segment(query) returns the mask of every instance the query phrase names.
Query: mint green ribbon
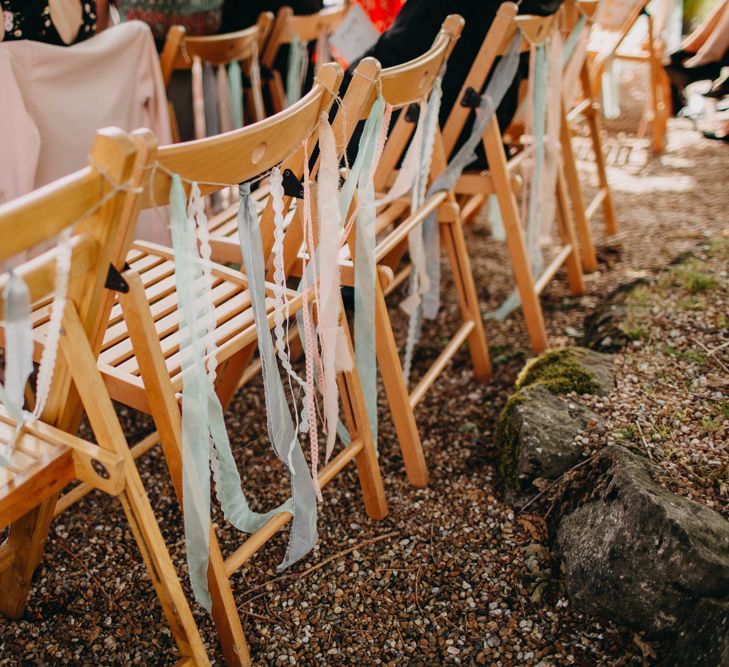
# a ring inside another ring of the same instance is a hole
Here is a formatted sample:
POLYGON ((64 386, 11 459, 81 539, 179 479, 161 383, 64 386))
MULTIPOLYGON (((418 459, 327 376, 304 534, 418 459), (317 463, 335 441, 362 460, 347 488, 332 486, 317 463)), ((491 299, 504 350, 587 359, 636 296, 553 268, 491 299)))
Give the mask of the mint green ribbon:
MULTIPOLYGON (((534 165, 530 188, 526 227, 526 244, 530 259, 531 268, 534 275, 541 272, 542 262, 540 243, 540 189, 545 159, 545 140, 547 108, 546 104, 548 79, 547 72, 546 46, 542 43, 535 48, 533 104, 534 165)), ((502 321, 521 304, 521 300, 517 290, 513 290, 504 302, 495 310, 487 314, 487 318, 502 321)), ((558 81, 553 85, 560 85, 558 81)))
POLYGON ((233 129, 237 129, 243 127, 244 123, 243 89, 242 78, 242 70, 239 62, 235 60, 228 65, 228 80, 230 92, 233 129))
POLYGON ((190 580, 195 598, 206 610, 211 611, 211 600, 207 578, 209 554, 210 508, 210 470, 212 464, 217 496, 226 519, 240 531, 252 534, 279 512, 291 509, 288 502, 265 514, 251 511, 241 488, 241 482, 226 430, 222 407, 215 391, 214 378, 207 371, 205 361, 205 339, 208 332, 204 316, 214 317, 205 282, 193 223, 186 213, 186 196, 179 175, 173 175, 170 196, 171 235, 175 254, 175 275, 179 305, 183 386, 182 401, 183 506, 186 547, 190 580))
POLYGON ((33 369, 33 345, 30 298, 27 286, 23 279, 10 270, 4 290, 5 314, 4 328, 5 340, 5 366, 4 385, 0 382, 0 400, 4 405, 10 418, 16 421, 16 434, 0 453, 0 466, 6 467, 10 465, 13 445, 23 421, 24 389, 33 369))
POLYGON ((285 569, 309 553, 317 542, 317 506, 313 481, 299 442, 280 376, 271 333, 268 325, 265 289, 265 263, 258 216, 251 196, 250 183, 240 185, 240 206, 238 216, 239 239, 244 268, 249 281, 249 288, 258 341, 259 356, 261 360, 265 399, 268 435, 276 454, 289 472, 292 495, 289 508, 293 515, 292 526, 284 559, 278 567, 279 571, 285 569))
POLYGON ((565 41, 563 49, 562 62, 564 65, 568 62, 587 23, 587 19, 585 15, 581 14, 573 29, 565 41))
POLYGON ((371 109, 360 138, 356 160, 340 193, 340 211, 344 220, 349 209, 356 189, 359 197, 359 207, 356 220, 356 251, 354 263, 355 278, 354 285, 355 319, 354 332, 355 356, 374 442, 377 447, 378 435, 377 400, 376 324, 375 319, 376 269, 375 254, 376 240, 375 236, 376 216, 374 176, 376 153, 384 118, 385 100, 379 95, 371 109))
POLYGON ((308 51, 306 43, 302 42, 298 35, 294 35, 289 47, 286 89, 286 107, 291 106, 301 98, 303 80, 306 74, 308 67, 308 51))

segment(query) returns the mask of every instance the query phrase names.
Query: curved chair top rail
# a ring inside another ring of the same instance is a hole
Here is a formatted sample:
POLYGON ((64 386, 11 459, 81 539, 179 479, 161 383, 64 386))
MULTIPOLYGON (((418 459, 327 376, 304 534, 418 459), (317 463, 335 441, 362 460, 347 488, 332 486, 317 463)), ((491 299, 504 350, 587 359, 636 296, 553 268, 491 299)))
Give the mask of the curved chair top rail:
MULTIPOLYGON (((157 152, 157 161, 168 171, 180 174, 184 179, 198 182, 204 195, 222 188, 212 183, 229 184, 243 182, 261 174, 282 161, 297 150, 303 140, 314 134, 321 112, 328 112, 343 75, 342 68, 338 64, 330 63, 320 68, 311 91, 294 105, 271 117, 237 130, 205 139, 161 147, 157 152)), ((156 169, 150 175, 143 199, 143 207, 149 207, 168 204, 171 178, 164 170, 156 169)))
MULTIPOLYGON (((134 142, 126 133, 116 128, 106 128, 97 132, 91 151, 91 165, 0 206, 0 261, 10 258, 48 239, 52 239, 66 228, 82 220, 87 213, 94 212, 85 219, 95 222, 109 216, 110 207, 117 205, 116 197, 111 197, 108 203, 94 211, 94 207, 112 190, 111 180, 122 185, 128 181, 132 172, 136 150, 134 142)), ((36 258, 41 261, 48 253, 36 258)))
POLYGON ((196 55, 203 61, 215 65, 226 64, 236 60, 250 58, 253 48, 257 46, 260 53, 268 37, 273 23, 273 14, 269 12, 261 12, 255 25, 243 30, 219 35, 193 37, 186 35, 184 26, 173 26, 169 29, 160 61, 165 84, 168 84, 172 71, 176 69, 187 69, 192 65, 192 60, 196 55))
POLYGON ((381 70, 382 94, 387 103, 395 108, 399 108, 420 100, 429 92, 444 63, 450 55, 461 34, 465 23, 462 17, 456 14, 447 16, 431 48, 419 57, 400 65, 381 70))
POLYGON ((262 58, 262 63, 269 68, 273 65, 281 45, 289 44, 297 37, 304 42, 310 42, 315 40, 321 35, 329 35, 337 28, 348 11, 348 6, 344 6, 324 9, 314 14, 306 15, 294 15, 292 8, 287 6, 281 7, 277 12, 270 38, 267 43, 262 58))
MULTIPOLYGON (((481 91, 493 67, 497 57, 502 56, 508 48, 517 30, 521 30, 525 42, 521 47, 526 50, 531 44, 537 44, 546 39, 555 21, 555 15, 545 17, 528 15, 518 16, 518 5, 510 1, 501 4, 460 91, 457 100, 462 100, 467 89, 472 88, 477 91, 481 91)), ((443 128, 443 140, 446 156, 450 155, 470 113, 470 109, 456 102, 443 128)))

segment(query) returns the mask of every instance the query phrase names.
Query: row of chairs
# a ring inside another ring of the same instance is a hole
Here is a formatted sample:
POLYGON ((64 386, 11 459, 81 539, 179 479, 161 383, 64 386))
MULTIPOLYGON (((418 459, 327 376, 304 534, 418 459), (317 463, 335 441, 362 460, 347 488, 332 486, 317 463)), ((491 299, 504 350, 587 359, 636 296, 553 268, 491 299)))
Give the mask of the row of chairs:
MULTIPOLYGON (((311 91, 294 105, 248 127, 198 141, 159 148, 150 132, 138 131, 129 136, 115 130, 100 131, 87 169, 0 208, 1 261, 73 227, 71 285, 52 392, 41 422, 24 426, 9 468, 0 471, 0 526, 10 526, 7 539, 0 548, 0 612, 14 617, 23 613, 33 571, 40 561, 52 518, 93 487, 120 498, 182 657, 188 664, 207 664, 207 656, 133 460, 159 441, 178 497, 182 502, 182 336, 173 250, 132 240, 139 210, 168 204, 172 173, 199 184, 205 196, 232 184, 255 180, 278 164, 302 182, 316 146, 322 114, 328 115, 342 79, 341 68, 330 63, 319 68, 311 91), (157 433, 132 449, 127 446, 110 399, 153 416, 157 433), (72 436, 86 411, 98 445, 72 436), (83 483, 59 499, 59 492, 75 479, 83 483)), ((572 291, 580 292, 587 231, 576 234, 569 182, 577 174, 562 166, 556 182, 560 247, 543 276, 532 277, 515 195, 521 187, 502 148, 507 134, 493 117, 483 137, 489 170, 464 174, 455 189, 431 193, 416 207, 403 195, 378 210, 375 225, 375 328, 370 332, 408 478, 417 487, 429 481, 414 408, 460 348, 467 344, 477 379, 488 379, 491 369, 482 316, 463 229, 470 198, 495 193, 500 203, 517 286, 535 350, 547 346, 538 295, 565 263, 572 291), (430 369, 410 391, 401 361, 386 299, 413 271, 407 256, 408 237, 431 213, 436 211, 441 243, 446 247, 462 321, 430 369)), ((361 61, 338 107, 333 126, 339 158, 355 139, 356 122, 368 118, 379 96, 399 115, 385 141, 373 182, 380 197, 392 187, 416 129, 406 110, 428 99, 464 25, 460 17, 450 16, 427 54, 400 66, 383 70, 373 58, 361 61)), ((224 408, 251 371, 258 340, 247 275, 236 267, 241 259, 233 206, 210 220, 213 286, 218 397, 224 408)), ((357 365, 340 374, 338 390, 350 439, 317 474, 322 488, 353 460, 357 466, 365 509, 372 519, 383 519, 388 509, 359 370, 357 365)), ((280 511, 225 558, 211 523, 208 579, 213 616, 225 659, 230 664, 250 664, 250 656, 229 578, 293 517, 290 511, 280 511)), ((533 46, 562 26, 560 18, 517 17, 517 6, 504 3, 464 86, 479 90, 517 31, 533 46)), ((36 360, 40 359, 47 334, 58 251, 54 249, 17 269, 31 290, 36 360)), ((285 197, 284 264, 286 277, 299 281, 302 271, 305 208, 294 195, 285 197)), ((436 126, 430 180, 434 180, 452 156, 456 138, 472 110, 458 106, 441 131, 436 126)), ((268 281, 273 278, 274 213, 271 192, 264 184, 255 191, 268 281)), ((355 284, 357 221, 348 226, 347 255, 341 258, 342 284, 355 284)), ((290 316, 305 307, 301 293, 290 291, 290 316)), ((12 438, 14 422, 2 413, 2 442, 12 438)), ((267 305, 268 329, 275 328, 273 300, 267 305)), ((342 326, 350 353, 349 327, 342 308, 342 326)), ((562 147, 569 145, 569 127, 565 125, 562 147)))
MULTIPOLYGON (((248 84, 245 91, 245 117, 259 122, 269 113, 278 113, 286 107, 286 92, 282 74, 277 67, 279 56, 283 48, 298 48, 298 44, 305 46, 312 42, 326 42, 344 18, 348 9, 346 4, 339 7, 326 8, 317 13, 309 15, 295 15, 290 7, 280 7, 275 16, 270 12, 262 12, 254 26, 237 32, 214 36, 198 37, 187 36, 182 26, 173 26, 169 31, 159 60, 165 85, 169 85, 174 71, 191 69, 196 60, 208 63, 220 69, 236 62, 242 62, 245 66, 248 84), (264 101, 264 88, 267 95, 268 105, 264 101)), ((205 137, 204 122, 200 121, 202 99, 193 90, 196 119, 196 138, 205 137)), ((170 106, 170 118, 174 138, 179 141, 178 125, 174 109, 170 106)))

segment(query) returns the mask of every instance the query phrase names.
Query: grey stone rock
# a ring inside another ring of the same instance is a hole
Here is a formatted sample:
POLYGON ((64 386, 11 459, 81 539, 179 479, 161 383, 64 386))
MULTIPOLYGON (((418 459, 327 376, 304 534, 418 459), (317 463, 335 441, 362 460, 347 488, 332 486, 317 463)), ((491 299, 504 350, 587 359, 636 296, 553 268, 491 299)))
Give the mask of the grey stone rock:
POLYGON ((594 412, 563 397, 552 393, 538 384, 522 390, 522 400, 514 402, 510 409, 510 418, 517 435, 516 452, 516 474, 519 486, 536 478, 552 480, 557 478, 581 459, 583 453, 573 441, 578 431, 585 428, 592 419, 597 422, 598 417, 594 412))
POLYGON ((605 449, 597 459, 597 469, 601 471, 591 498, 562 518, 557 533, 557 549, 561 556, 567 591, 574 605, 582 611, 600 615, 674 643, 671 660, 683 665, 726 665, 729 619, 729 522, 709 508, 671 493, 654 481, 655 466, 622 447, 614 446, 605 449))
POLYGON ((546 352, 525 365, 516 382, 516 391, 507 402, 497 424, 496 443, 500 471, 505 483, 508 499, 513 501, 518 493, 531 487, 531 482, 537 478, 555 480, 580 461, 583 452, 575 442, 577 432, 589 426, 599 427, 600 419, 596 413, 571 400, 564 395, 571 392, 605 395, 615 387, 612 356, 581 348, 571 347, 546 352))

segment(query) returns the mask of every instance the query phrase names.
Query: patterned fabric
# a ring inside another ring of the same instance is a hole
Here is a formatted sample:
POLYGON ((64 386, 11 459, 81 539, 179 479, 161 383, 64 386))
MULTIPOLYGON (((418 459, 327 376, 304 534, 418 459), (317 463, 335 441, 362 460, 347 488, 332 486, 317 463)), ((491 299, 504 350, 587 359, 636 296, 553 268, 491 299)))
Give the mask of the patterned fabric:
MULTIPOLYGON (((48 0, 0 0, 0 16, 3 22, 4 34, 3 41, 10 41, 28 39, 63 46, 65 44, 52 22, 48 0)), ((75 39, 72 43, 80 42, 94 35, 96 30, 96 0, 77 0, 82 6, 82 24, 75 39)))
POLYGON ((141 20, 149 25, 156 40, 164 40, 170 27, 175 24, 184 26, 188 35, 195 36, 208 35, 217 33, 221 24, 221 7, 224 0, 123 0, 120 4, 120 14, 123 20, 141 20))
POLYGON ((366 12, 371 20, 381 33, 389 28, 403 4, 405 0, 357 0, 366 12))

